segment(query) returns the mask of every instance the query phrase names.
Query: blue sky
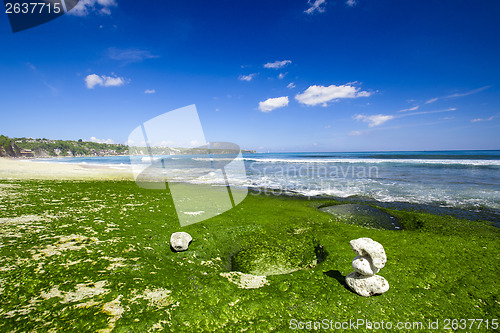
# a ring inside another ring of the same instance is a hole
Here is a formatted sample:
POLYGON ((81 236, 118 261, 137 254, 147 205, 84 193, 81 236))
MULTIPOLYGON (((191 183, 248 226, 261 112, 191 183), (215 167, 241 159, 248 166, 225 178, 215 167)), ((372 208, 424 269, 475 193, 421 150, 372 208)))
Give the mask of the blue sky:
POLYGON ((500 1, 370 1, 366 0, 222 1, 155 1, 84 0, 66 15, 40 26, 13 35, 6 14, 0 15, 0 73, 0 133, 13 137, 37 137, 125 142, 130 132, 141 123, 165 112, 195 103, 208 140, 234 142, 245 148, 263 151, 338 151, 474 149, 500 149, 500 22, 500 1))

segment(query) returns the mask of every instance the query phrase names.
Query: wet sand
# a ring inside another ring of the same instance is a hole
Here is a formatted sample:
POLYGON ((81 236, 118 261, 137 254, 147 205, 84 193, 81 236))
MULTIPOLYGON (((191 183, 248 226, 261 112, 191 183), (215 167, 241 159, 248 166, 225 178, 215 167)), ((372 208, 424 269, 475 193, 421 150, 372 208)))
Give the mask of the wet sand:
POLYGON ((33 160, 4 158, 0 158, 0 179, 42 179, 65 180, 133 180, 132 170, 124 168, 115 168, 107 166, 91 165, 39 162, 33 160))

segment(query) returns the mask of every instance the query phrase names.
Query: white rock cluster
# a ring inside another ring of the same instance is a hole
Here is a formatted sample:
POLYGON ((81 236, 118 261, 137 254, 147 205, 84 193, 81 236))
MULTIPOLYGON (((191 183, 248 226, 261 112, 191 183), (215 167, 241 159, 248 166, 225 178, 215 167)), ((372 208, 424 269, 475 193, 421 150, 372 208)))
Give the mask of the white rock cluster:
POLYGON ((386 279, 376 274, 385 266, 387 259, 383 246, 379 243, 369 238, 358 238, 360 239, 351 240, 350 244, 357 256, 352 262, 353 272, 346 276, 346 284, 359 295, 367 297, 377 294, 382 294, 389 290, 389 285, 386 279))
POLYGON ((184 232, 176 232, 171 235, 170 242, 172 249, 177 252, 185 251, 188 249, 189 245, 192 240, 192 238, 188 233, 184 232))

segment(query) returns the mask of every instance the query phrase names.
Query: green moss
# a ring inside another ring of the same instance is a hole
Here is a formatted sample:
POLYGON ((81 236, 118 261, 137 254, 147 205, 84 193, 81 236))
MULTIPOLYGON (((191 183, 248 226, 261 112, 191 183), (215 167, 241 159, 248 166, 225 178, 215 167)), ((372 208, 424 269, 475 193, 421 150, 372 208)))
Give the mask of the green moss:
POLYGON ((450 318, 475 318, 492 319, 500 317, 500 288, 498 277, 500 257, 499 230, 486 222, 472 222, 449 217, 421 213, 385 210, 402 224, 404 231, 372 229, 344 223, 316 209, 325 201, 287 197, 250 195, 237 207, 211 219, 180 228, 169 192, 140 189, 132 182, 107 182, 9 181, 1 180, 0 192, 0 331, 23 332, 67 331, 90 332, 113 327, 115 332, 159 330, 182 332, 288 331, 291 319, 347 321, 352 318, 373 321, 410 322, 450 318), (388 258, 387 266, 379 273, 389 281, 391 289, 382 296, 366 298, 354 294, 343 285, 343 277, 352 271, 351 262, 355 255, 348 242, 359 237, 369 237, 384 245, 388 258), (242 289, 221 275, 235 269, 255 273, 254 269, 281 272, 302 268, 290 273, 267 276, 267 285, 257 289, 242 289), (194 239, 187 252, 173 253, 169 247, 170 234, 176 231, 187 231, 194 239), (106 281, 101 292, 81 287, 100 287, 99 281, 106 281))
POLYGON ((299 248, 285 248, 277 246, 261 245, 239 251, 233 258, 232 266, 233 270, 254 275, 274 275, 290 273, 303 268, 315 266, 317 262, 315 257, 314 248, 305 249, 299 248))

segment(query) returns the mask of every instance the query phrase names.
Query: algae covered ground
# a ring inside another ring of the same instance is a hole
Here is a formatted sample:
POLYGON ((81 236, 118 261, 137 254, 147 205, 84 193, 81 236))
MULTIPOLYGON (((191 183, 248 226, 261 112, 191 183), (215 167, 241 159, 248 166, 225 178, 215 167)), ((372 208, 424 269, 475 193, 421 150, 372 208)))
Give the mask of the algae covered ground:
MULTIPOLYGON (((416 331, 491 331, 494 320, 500 319, 500 257, 499 230, 487 222, 476 222, 422 213, 383 210, 399 220, 402 231, 374 229, 347 223, 318 209, 334 202, 282 196, 250 194, 237 208, 205 221, 181 228, 168 191, 144 190, 129 181, 15 181, 1 180, 0 185, 0 332, 146 332, 150 331, 197 332, 240 332, 289 331, 301 327, 313 327, 314 322, 329 323, 359 322, 410 323, 416 331), (391 288, 385 295, 367 298, 359 296, 345 287, 344 277, 352 271, 351 262, 355 255, 348 242, 359 237, 369 237, 384 245, 388 258, 387 266, 378 274, 389 280, 391 288), (169 247, 170 234, 177 231, 184 231, 192 234, 193 240, 188 251, 174 254, 169 247), (476 321, 472 327, 455 326, 445 330, 446 319, 475 319, 485 320, 479 328, 476 321), (440 323, 438 330, 428 330, 428 321, 440 323)), ((366 331, 366 326, 359 326, 357 331, 366 331)))

